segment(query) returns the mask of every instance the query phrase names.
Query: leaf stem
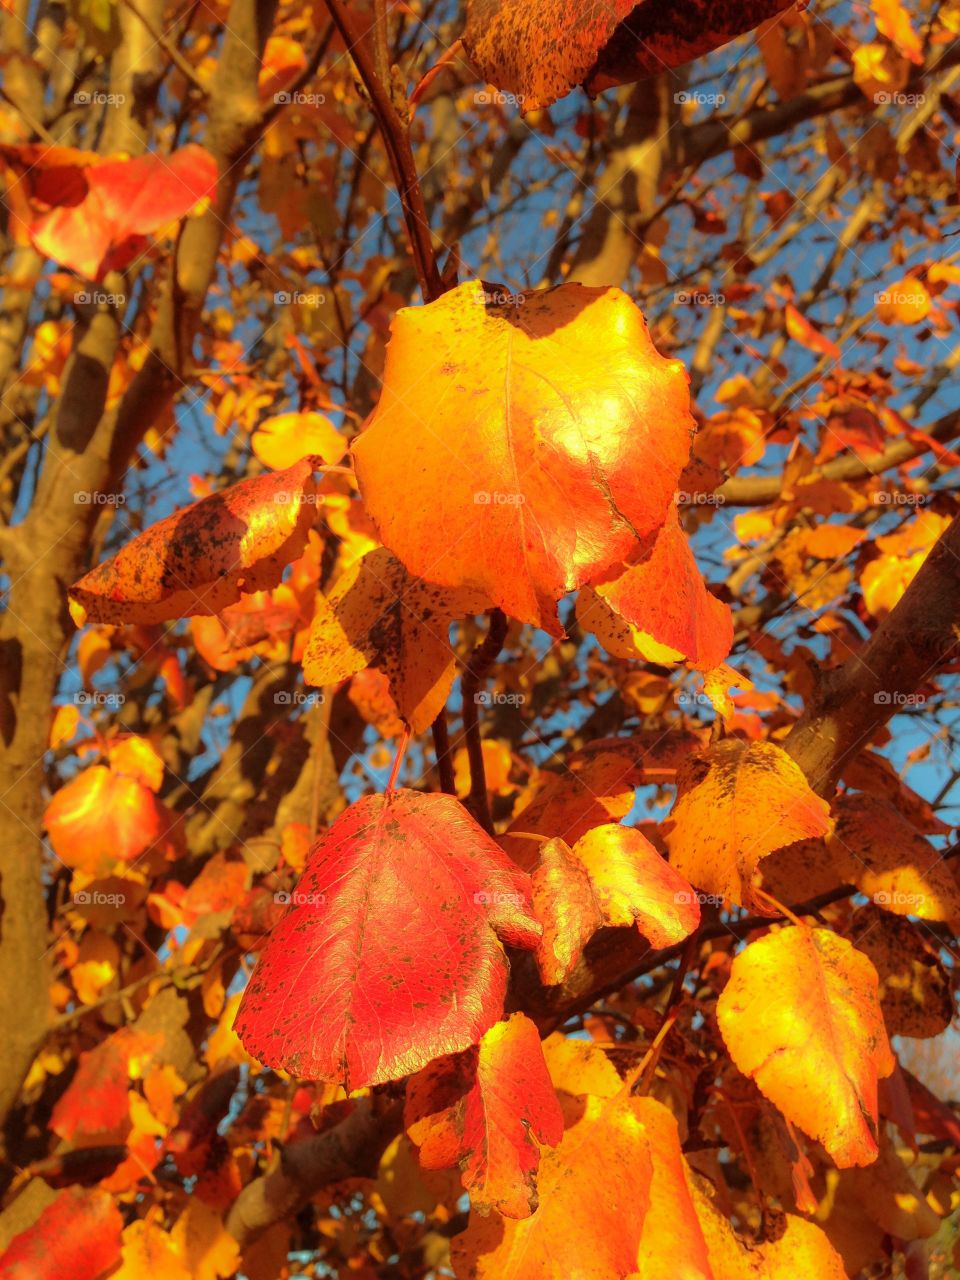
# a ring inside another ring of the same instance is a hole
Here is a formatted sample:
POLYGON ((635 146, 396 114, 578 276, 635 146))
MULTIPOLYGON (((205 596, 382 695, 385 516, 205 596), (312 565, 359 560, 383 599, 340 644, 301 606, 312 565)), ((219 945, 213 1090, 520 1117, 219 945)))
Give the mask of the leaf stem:
POLYGON ((410 727, 405 725, 398 747, 396 755, 387 785, 385 794, 389 797, 396 789, 396 782, 401 764, 410 742, 410 727))
POLYGON ((471 785, 468 805, 479 823, 491 834, 493 830, 488 804, 478 710, 478 695, 480 687, 500 653, 507 635, 508 625, 506 615, 498 607, 489 611, 489 630, 483 642, 475 648, 467 664, 462 680, 463 711, 462 716, 470 769, 471 785))

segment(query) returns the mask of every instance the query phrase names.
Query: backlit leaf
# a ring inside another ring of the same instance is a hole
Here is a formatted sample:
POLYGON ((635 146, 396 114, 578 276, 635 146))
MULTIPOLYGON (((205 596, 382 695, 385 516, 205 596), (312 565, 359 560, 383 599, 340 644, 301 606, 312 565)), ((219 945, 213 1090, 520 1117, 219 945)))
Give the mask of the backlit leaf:
POLYGON ((407 1083, 405 1122, 411 1138, 418 1146, 421 1165, 430 1170, 460 1165, 472 1207, 483 1212, 493 1209, 510 1218, 526 1218, 536 1207, 536 1175, 542 1146, 555 1147, 563 1137, 563 1118, 546 1068, 537 1027, 520 1012, 487 1030, 479 1045, 458 1056, 433 1062, 407 1083))
POLYGON ((95 873, 105 870, 114 860, 130 862, 155 845, 166 851, 174 846, 176 816, 157 798, 151 789, 135 778, 116 773, 103 766, 94 766, 79 774, 54 794, 44 814, 44 824, 56 856, 69 867, 95 873))
POLYGON ((887 916, 878 908, 870 906, 857 910, 851 939, 856 947, 870 959, 878 973, 880 1001, 888 1034, 931 1039, 949 1028, 955 1011, 950 975, 941 963, 934 949, 926 943, 923 927, 905 919, 887 916))
POLYGON ((43 1211, 32 1225, 14 1237, 0 1259, 0 1276, 5 1280, 94 1280, 112 1267, 120 1259, 120 1236, 123 1223, 118 1206, 110 1195, 97 1189, 77 1189, 61 1192, 43 1211))
POLYGON ((750 890, 759 861, 772 851, 804 838, 826 835, 832 828, 828 805, 811 790, 801 770, 783 750, 770 743, 726 739, 689 761, 678 778, 678 798, 664 831, 672 866, 692 884, 729 902, 761 911, 769 909, 750 890))
POLYGON ((385 543, 414 575, 440 584, 478 589, 512 616, 559 634, 555 601, 630 554, 639 539, 658 529, 667 516, 674 488, 689 451, 689 388, 683 366, 656 353, 639 310, 621 290, 563 285, 497 305, 478 280, 463 284, 427 306, 400 310, 394 319, 381 398, 372 421, 354 444, 355 467, 363 499, 385 543))
POLYGON ((891 1073, 895 1065, 879 1005, 877 973, 868 959, 842 938, 828 930, 793 926, 780 929, 754 942, 734 958, 729 981, 717 1001, 718 1024, 733 1061, 794 1124, 822 1143, 839 1168, 868 1164, 877 1157, 877 1081, 891 1073))
POLYGON ((313 456, 328 464, 338 464, 347 450, 346 442, 329 418, 317 412, 294 412, 272 417, 261 423, 251 437, 251 446, 256 457, 271 470, 281 470, 291 467, 302 458, 313 456))
POLYGON ((91 571, 69 590, 72 614, 80 626, 84 621, 153 623, 186 616, 214 614, 235 603, 242 594, 271 589, 279 583, 285 566, 301 554, 316 513, 312 461, 305 459, 286 470, 250 478, 202 499, 156 523, 125 545, 117 555, 91 571))
POLYGON ((351 806, 315 844, 287 912, 270 937, 247 988, 237 1017, 237 1030, 247 1050, 263 1062, 304 1078, 337 1079, 350 1089, 404 1076, 442 1055, 459 1052, 477 1042, 502 1014, 508 964, 498 937, 516 946, 535 947, 541 930, 529 911, 529 879, 515 868, 454 797, 401 790, 387 796, 368 795, 351 806))

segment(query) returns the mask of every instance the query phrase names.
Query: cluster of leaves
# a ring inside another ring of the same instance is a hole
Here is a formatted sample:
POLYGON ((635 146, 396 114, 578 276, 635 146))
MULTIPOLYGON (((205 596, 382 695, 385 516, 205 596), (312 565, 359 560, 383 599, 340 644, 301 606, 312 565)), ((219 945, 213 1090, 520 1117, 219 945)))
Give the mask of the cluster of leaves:
MULTIPOLYGON (((299 1274, 518 1280, 935 1275, 955 1208, 960 1122, 914 1046, 946 1036, 954 1014, 960 891, 940 802, 907 785, 894 766, 883 714, 836 760, 798 750, 799 704, 813 706, 817 665, 837 677, 903 611, 953 525, 956 410, 925 429, 915 420, 948 375, 919 361, 905 334, 934 344, 956 325, 959 272, 900 190, 930 205, 953 189, 937 153, 960 109, 949 95, 960 9, 939 3, 920 26, 897 0, 834 23, 781 4, 473 2, 415 101, 443 103, 442 74, 481 77, 517 102, 557 168, 593 154, 617 114, 581 113, 565 132, 549 110, 581 84, 592 94, 625 84, 642 114, 647 82, 689 84, 671 72, 749 30, 762 78, 716 142, 657 175, 654 204, 628 235, 650 322, 627 291, 582 273, 518 293, 420 244, 401 148, 427 173, 434 139, 397 123, 403 75, 381 76, 388 30, 398 64, 412 65, 419 24, 378 4, 356 21, 331 0, 331 28, 315 32, 313 7, 286 6, 259 59, 258 95, 269 117, 242 220, 221 253, 223 304, 209 309, 198 337, 199 373, 224 464, 163 520, 105 502, 113 553, 68 587, 80 691, 57 707, 46 740, 52 1027, 22 1086, 3 1280, 272 1277, 299 1274), (864 314, 854 314, 869 269, 859 258, 833 327, 807 314, 832 286, 837 254, 807 293, 783 273, 750 279, 858 180, 873 190, 836 242, 845 248, 880 221, 878 186, 897 188, 884 232, 896 270, 864 314), (765 190, 750 110, 803 121, 822 97, 835 112, 816 141, 813 191, 765 190), (686 362, 679 303, 657 310, 657 289, 688 281, 669 252, 677 208, 704 238, 722 297, 686 362), (695 169, 725 146, 768 226, 712 247, 731 215, 695 169), (933 114, 896 136, 850 135, 951 53, 933 114), (419 304, 403 243, 345 266, 355 239, 386 213, 391 162, 421 272, 419 304), (283 317, 253 341, 231 313, 271 304, 283 317), (901 341, 891 368, 862 361, 868 325, 878 348, 901 341), (699 396, 725 331, 709 414, 699 396), (255 236, 265 216, 281 231, 273 252, 255 236), (322 95, 297 96, 327 56, 322 95)), ((56 264, 47 278, 61 300, 77 283, 119 294, 145 262, 172 262, 167 234, 219 217, 226 178, 200 142, 132 158, 22 140, 1 145, 12 245, 56 264)), ((69 324, 59 315, 36 331, 29 382, 40 398, 70 391, 69 324)), ((922 686, 879 705, 926 715, 950 749, 949 645, 926 664, 922 686)), ((112 350, 104 412, 114 411, 147 362, 148 304, 112 350)), ((451 197, 450 222, 475 216, 487 166, 512 138, 502 109, 451 197)), ((218 74, 210 33, 197 26, 172 61, 182 111, 218 74)), ((169 404, 143 436, 146 486, 186 434, 169 404)))

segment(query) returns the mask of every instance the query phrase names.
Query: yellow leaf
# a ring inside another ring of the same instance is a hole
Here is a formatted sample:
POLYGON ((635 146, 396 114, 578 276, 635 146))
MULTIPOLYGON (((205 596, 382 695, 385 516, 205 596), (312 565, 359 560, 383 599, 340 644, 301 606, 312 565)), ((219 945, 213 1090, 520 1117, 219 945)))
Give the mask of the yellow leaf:
POLYGON ((895 1069, 880 1008, 877 973, 868 959, 831 930, 791 926, 774 931, 749 945, 733 959, 730 980, 717 1001, 718 1026, 734 1063, 798 1127, 821 1142, 839 1168, 870 1164, 877 1156, 878 1080, 895 1069))
POLYGON ((171 1239, 184 1261, 193 1280, 220 1280, 234 1274, 239 1264, 239 1250, 236 1240, 228 1234, 218 1213, 195 1197, 191 1197, 186 1210, 175 1223, 171 1233, 171 1239))
POLYGON ((129 735, 110 745, 108 753, 110 765, 114 772, 134 777, 156 792, 162 784, 164 769, 164 762, 154 747, 147 739, 134 735, 129 735))
POLYGON ((72 704, 57 706, 50 732, 50 747, 55 750, 68 741, 75 735, 79 722, 79 711, 77 706, 72 704))
POLYGON ((120 1269, 111 1274, 111 1280, 193 1280, 190 1272, 180 1257, 170 1237, 164 1230, 149 1219, 141 1219, 134 1222, 124 1229, 120 1269))
POLYGON ((268 419, 261 424, 251 437, 251 446, 256 457, 271 470, 283 470, 306 456, 320 456, 326 464, 338 464, 344 455, 348 445, 328 417, 316 412, 282 414, 268 419))
POLYGON ((759 861, 772 851, 801 839, 826 835, 832 828, 828 805, 811 790, 801 770, 783 750, 770 743, 726 739, 686 763, 678 775, 676 804, 664 829, 672 865, 695 886, 726 901, 760 911, 771 910, 750 889, 759 861))

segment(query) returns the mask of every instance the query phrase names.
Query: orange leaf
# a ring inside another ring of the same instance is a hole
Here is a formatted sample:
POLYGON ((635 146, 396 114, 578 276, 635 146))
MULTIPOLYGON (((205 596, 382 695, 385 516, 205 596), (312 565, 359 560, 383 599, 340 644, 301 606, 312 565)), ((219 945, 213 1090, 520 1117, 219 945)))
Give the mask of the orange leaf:
POLYGON ((772 851, 801 839, 826 835, 832 828, 828 805, 811 790, 802 771, 782 749, 770 743, 726 739, 690 761, 679 776, 677 801, 664 830, 672 865, 694 885, 729 902, 761 911, 771 910, 751 892, 751 883, 759 861, 772 851))
POLYGON ((251 437, 251 446, 256 457, 271 470, 287 469, 305 457, 314 456, 329 464, 338 464, 347 450, 347 443, 329 418, 317 412, 293 412, 272 417, 261 423, 251 437))
POLYGON ((869 1164, 877 1157, 877 1080, 892 1073, 895 1064, 880 1010, 877 973, 868 959, 832 930, 790 926, 771 933, 750 945, 733 959, 730 980, 718 999, 717 1022, 733 1061, 794 1124, 822 1143, 839 1168, 869 1164))
POLYGON ((96 1188, 76 1188, 59 1193, 43 1210, 32 1225, 14 1237, 0 1258, 0 1275, 5 1280, 95 1280, 113 1267, 120 1258, 120 1241, 123 1219, 112 1196, 96 1188))
POLYGON ((897 324, 908 325, 918 324, 926 318, 931 308, 931 297, 924 283, 917 278, 907 276, 876 295, 876 317, 883 323, 893 325, 897 324))
POLYGON ((136 735, 128 735, 109 745, 108 756, 111 768, 114 772, 135 778, 155 792, 161 788, 164 771, 164 762, 154 747, 148 740, 136 735))
POLYGON ((354 444, 355 467, 364 502, 385 543, 414 575, 449 586, 475 588, 516 618, 560 634, 555 601, 629 555, 639 539, 655 531, 666 519, 675 485, 688 455, 691 425, 687 377, 680 362, 663 359, 654 348, 639 310, 621 290, 565 285, 498 306, 478 281, 465 283, 425 307, 403 309, 396 315, 387 354, 382 396, 371 423, 354 444))
POLYGON ((587 868, 562 839, 552 838, 541 846, 539 863, 532 877, 532 898, 534 915, 542 923, 543 933, 535 953, 542 981, 550 986, 562 983, 574 968, 583 948, 604 921, 587 868))
POLYGON ((637 1257, 649 1200, 653 1167, 644 1117, 652 1100, 621 1095, 609 1101, 588 1097, 581 1118, 564 1135, 558 1147, 542 1155, 538 1180, 539 1207, 533 1216, 518 1220, 472 1214, 466 1231, 452 1241, 451 1258, 455 1275, 462 1280, 626 1280, 637 1272, 637 1257))
POLYGON ((311 460, 305 459, 286 470, 247 479, 175 513, 141 533, 110 560, 92 570, 69 590, 71 612, 80 626, 87 617, 95 621, 153 623, 186 616, 215 614, 236 602, 242 594, 273 588, 279 583, 285 566, 301 554, 316 513, 311 460))
POLYGON ((633 556, 625 565, 617 566, 612 575, 581 591, 576 614, 583 625, 595 633, 608 652, 616 656, 667 664, 683 661, 704 671, 719 665, 728 656, 734 639, 731 609, 708 591, 675 510, 669 513, 649 552, 633 556))
POLYGON ((520 1012, 487 1030, 478 1046, 458 1056, 434 1061, 407 1083, 405 1121, 411 1139, 418 1145, 421 1167, 440 1170, 459 1163, 472 1206, 486 1212, 493 1209, 510 1218, 527 1218, 537 1206, 536 1173, 540 1160, 540 1146, 556 1147, 563 1135, 563 1117, 545 1065, 538 1029, 520 1012))
POLYGON ((923 63, 923 46, 912 25, 910 16, 900 0, 871 0, 879 33, 891 41, 900 53, 918 66, 923 63))
POLYGON ((44 821, 54 852, 67 866, 93 873, 103 870, 114 861, 132 861, 155 845, 167 851, 174 847, 176 817, 140 780, 115 773, 103 766, 94 766, 79 774, 54 795, 44 814, 44 821))
POLYGON ((841 356, 840 348, 817 329, 791 304, 785 306, 785 319, 787 332, 792 339, 816 354, 829 357, 832 361, 839 361, 841 356))

